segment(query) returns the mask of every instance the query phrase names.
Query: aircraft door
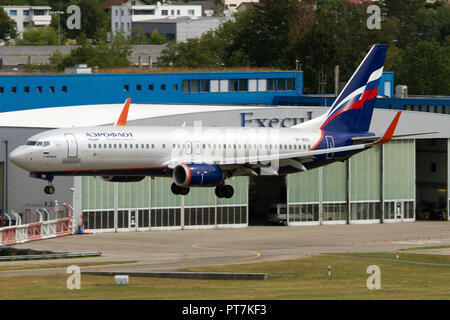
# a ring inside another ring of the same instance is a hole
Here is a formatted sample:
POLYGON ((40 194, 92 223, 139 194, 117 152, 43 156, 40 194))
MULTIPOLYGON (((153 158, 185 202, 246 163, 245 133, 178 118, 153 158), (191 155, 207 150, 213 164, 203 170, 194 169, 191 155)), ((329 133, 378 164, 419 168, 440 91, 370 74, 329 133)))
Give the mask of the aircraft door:
MULTIPOLYGON (((334 142, 334 138, 331 136, 326 136, 325 139, 326 137, 327 148, 334 148, 335 146, 334 142)), ((334 154, 332 151, 331 153, 327 153, 326 155, 326 159, 332 159, 334 154)))
POLYGON ((78 156, 78 148, 77 141, 74 134, 70 133, 66 134, 64 134, 66 139, 68 151, 67 157, 70 158, 77 158, 78 156))

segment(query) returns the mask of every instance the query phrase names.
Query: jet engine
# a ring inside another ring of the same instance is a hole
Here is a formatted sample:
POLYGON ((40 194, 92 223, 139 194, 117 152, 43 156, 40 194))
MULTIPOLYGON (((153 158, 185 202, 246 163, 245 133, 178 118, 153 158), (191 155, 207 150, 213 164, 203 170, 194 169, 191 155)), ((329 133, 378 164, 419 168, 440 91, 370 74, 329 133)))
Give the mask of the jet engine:
POLYGON ((219 166, 215 165, 203 164, 181 164, 176 166, 173 171, 173 178, 176 185, 183 187, 193 186, 196 187, 211 187, 219 185, 223 182, 223 175, 222 171, 219 166))
POLYGON ((146 177, 144 176, 103 176, 101 177, 104 181, 115 182, 137 182, 141 181, 146 177))

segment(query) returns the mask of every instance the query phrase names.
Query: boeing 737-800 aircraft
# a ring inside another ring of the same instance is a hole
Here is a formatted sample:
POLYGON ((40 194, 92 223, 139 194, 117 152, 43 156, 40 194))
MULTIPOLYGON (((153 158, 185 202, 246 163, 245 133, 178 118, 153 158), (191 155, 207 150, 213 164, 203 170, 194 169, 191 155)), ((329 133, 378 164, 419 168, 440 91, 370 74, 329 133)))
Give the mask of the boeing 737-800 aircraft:
POLYGON ((396 115, 383 137, 376 137, 374 133, 368 133, 388 45, 374 45, 329 110, 321 116, 290 128, 266 128, 182 127, 166 127, 125 126, 131 99, 126 100, 122 113, 114 126, 103 126, 49 130, 31 137, 25 144, 15 149, 8 157, 12 162, 30 173, 32 177, 48 180, 44 192, 51 195, 55 190, 52 184, 54 176, 100 176, 105 180, 115 182, 130 182, 143 180, 145 176, 172 177, 174 182, 171 189, 174 194, 186 195, 192 187, 215 187, 217 197, 231 198, 234 192, 233 188, 225 183, 226 179, 236 176, 283 175, 308 170, 346 159, 377 144, 387 143, 392 137, 401 113, 396 115))

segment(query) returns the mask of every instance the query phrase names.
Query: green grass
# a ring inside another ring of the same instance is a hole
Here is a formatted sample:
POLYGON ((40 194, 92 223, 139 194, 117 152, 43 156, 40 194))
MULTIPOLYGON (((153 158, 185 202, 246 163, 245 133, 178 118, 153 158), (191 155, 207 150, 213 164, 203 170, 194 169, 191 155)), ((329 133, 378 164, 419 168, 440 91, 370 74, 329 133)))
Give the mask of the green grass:
POLYGON ((377 261, 361 258, 356 259, 333 256, 311 256, 298 259, 234 265, 187 268, 186 271, 248 272, 259 272, 275 274, 282 274, 286 276, 272 276, 267 280, 240 281, 234 280, 199 280, 144 278, 130 277, 130 286, 117 286, 113 284, 114 276, 81 275, 81 290, 66 290, 66 282, 68 275, 62 274, 36 276, 2 277, 0 283, 0 299, 192 299, 196 300, 209 299, 366 299, 450 299, 450 288, 449 267, 407 264, 394 261, 377 261), (381 290, 369 290, 365 285, 369 276, 366 272, 368 265, 378 265, 381 270, 381 290), (327 269, 330 263, 332 270, 332 276, 328 278, 327 269))
MULTIPOLYGON (((448 264, 450 267, 450 256, 448 255, 419 254, 413 253, 399 252, 399 260, 405 260, 410 261, 431 263, 444 264, 448 264)), ((335 255, 340 255, 360 257, 385 258, 392 259, 396 259, 397 252, 365 252, 360 253, 344 253, 332 254, 335 255)))
POLYGON ((24 264, 4 265, 0 265, 0 271, 5 271, 26 270, 38 269, 57 268, 65 268, 71 265, 76 265, 80 267, 96 266, 116 264, 124 264, 135 263, 138 261, 100 261, 96 262, 84 262, 62 263, 57 263, 35 264, 24 264))
POLYGON ((434 249, 443 249, 450 248, 450 245, 443 245, 439 246, 429 246, 415 247, 411 248, 401 249, 401 251, 415 250, 419 250, 434 249))

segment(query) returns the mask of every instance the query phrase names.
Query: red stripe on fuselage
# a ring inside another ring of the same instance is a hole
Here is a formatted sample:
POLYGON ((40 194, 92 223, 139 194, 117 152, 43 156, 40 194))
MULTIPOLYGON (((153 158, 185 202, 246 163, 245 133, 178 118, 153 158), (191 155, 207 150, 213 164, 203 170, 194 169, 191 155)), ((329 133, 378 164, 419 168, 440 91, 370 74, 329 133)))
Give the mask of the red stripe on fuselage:
POLYGON ((92 173, 99 171, 122 171, 141 170, 154 170, 165 169, 169 167, 148 167, 146 168, 123 168, 115 169, 117 168, 111 169, 96 169, 76 170, 70 170, 50 171, 31 171, 30 173, 34 174, 37 173, 50 173, 69 172, 75 172, 73 173, 80 172, 94 172, 92 173))
POLYGON ((378 91, 378 87, 375 88, 371 90, 365 90, 362 96, 359 100, 349 103, 336 112, 327 119, 325 123, 321 126, 322 130, 333 118, 342 113, 349 110, 356 109, 361 109, 366 101, 369 100, 374 99, 376 96, 378 91))

